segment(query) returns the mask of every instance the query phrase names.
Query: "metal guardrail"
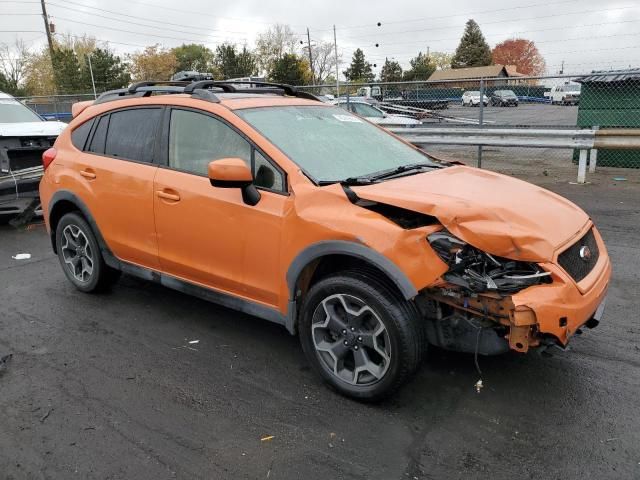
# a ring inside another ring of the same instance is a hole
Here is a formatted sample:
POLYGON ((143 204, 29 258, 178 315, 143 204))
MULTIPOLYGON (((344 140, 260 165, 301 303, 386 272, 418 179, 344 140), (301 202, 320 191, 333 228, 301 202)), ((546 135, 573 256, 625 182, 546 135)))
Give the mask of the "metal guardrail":
POLYGON ((471 128, 437 128, 390 128, 389 130, 417 146, 428 145, 455 145, 507 147, 574 149, 579 150, 577 183, 585 183, 586 179, 588 151, 591 151, 589 158, 589 173, 595 172, 597 161, 597 149, 622 150, 640 150, 640 129, 567 129, 471 128))

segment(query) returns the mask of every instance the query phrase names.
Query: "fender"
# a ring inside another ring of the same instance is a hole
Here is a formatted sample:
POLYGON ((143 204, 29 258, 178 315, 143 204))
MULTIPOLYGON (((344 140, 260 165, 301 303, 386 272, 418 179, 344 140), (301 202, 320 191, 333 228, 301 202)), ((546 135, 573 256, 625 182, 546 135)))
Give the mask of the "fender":
MULTIPOLYGON (((49 210, 47 214, 50 221, 53 212, 57 204, 62 201, 68 201, 77 207, 89 224, 97 240, 103 257, 106 264, 111 267, 118 270, 122 270, 122 265, 119 259, 115 257, 106 243, 94 218, 86 204, 75 194, 66 190, 59 190, 54 193, 49 204, 49 210)), ((55 237, 56 231, 52 228, 51 235, 52 248, 56 253, 55 237)))
POLYGON ((286 327, 290 333, 295 334, 297 312, 295 296, 295 291, 298 279, 304 268, 311 262, 324 256, 339 254, 354 257, 365 261, 385 273, 390 280, 394 283, 407 301, 417 296, 418 291, 405 274, 388 258, 378 252, 358 243, 347 241, 336 240, 334 241, 322 241, 311 245, 300 252, 291 263, 287 271, 286 277, 289 294, 289 301, 286 327))

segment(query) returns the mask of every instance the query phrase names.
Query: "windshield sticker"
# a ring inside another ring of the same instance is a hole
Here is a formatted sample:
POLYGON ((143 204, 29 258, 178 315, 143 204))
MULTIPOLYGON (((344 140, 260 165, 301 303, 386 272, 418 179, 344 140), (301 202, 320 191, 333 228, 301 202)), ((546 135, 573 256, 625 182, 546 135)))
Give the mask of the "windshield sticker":
POLYGON ((348 115, 337 114, 333 114, 333 117, 338 120, 342 122, 362 123, 361 120, 356 117, 348 115))

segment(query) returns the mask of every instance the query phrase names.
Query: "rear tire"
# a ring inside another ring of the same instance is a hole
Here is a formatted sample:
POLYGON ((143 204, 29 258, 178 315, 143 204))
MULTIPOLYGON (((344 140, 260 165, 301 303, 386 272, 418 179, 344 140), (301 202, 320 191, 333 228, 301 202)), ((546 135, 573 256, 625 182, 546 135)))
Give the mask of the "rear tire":
POLYGON ((314 369, 332 388, 342 394, 358 400, 374 402, 386 398, 401 386, 418 367, 426 347, 423 328, 417 308, 384 283, 363 271, 348 271, 324 278, 311 287, 303 302, 299 320, 299 333, 303 351, 314 369))
POLYGON ((107 289, 118 279, 120 272, 111 268, 105 263, 96 238, 88 222, 78 213, 73 212, 65 215, 60 219, 56 229, 56 248, 61 266, 68 280, 79 290, 85 293, 103 291, 107 289))

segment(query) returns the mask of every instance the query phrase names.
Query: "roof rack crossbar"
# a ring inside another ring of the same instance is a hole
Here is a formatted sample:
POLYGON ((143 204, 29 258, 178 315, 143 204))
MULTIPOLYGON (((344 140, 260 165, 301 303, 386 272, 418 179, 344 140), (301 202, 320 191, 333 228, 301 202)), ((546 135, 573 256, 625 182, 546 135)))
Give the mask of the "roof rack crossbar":
POLYGON ((223 81, 217 80, 205 80, 194 82, 185 87, 185 93, 189 93, 196 89, 201 89, 209 87, 222 87, 224 90, 224 86, 243 85, 247 85, 271 87, 282 89, 286 95, 294 96, 298 96, 299 93, 294 86, 269 82, 259 81, 246 81, 224 80, 223 81))
POLYGON ((182 86, 184 87, 192 83, 188 81, 142 81, 133 84, 128 87, 128 91, 132 94, 137 92, 139 88, 145 87, 162 86, 182 86))

